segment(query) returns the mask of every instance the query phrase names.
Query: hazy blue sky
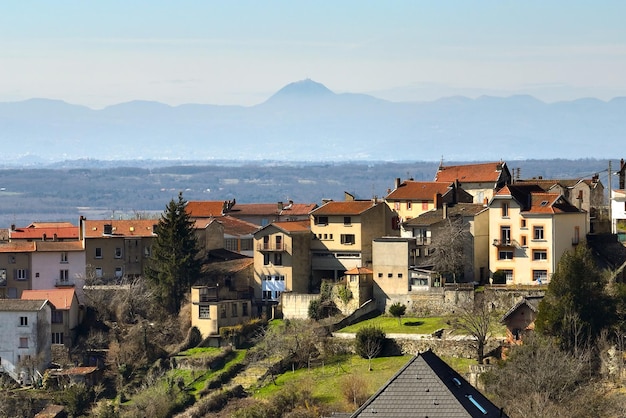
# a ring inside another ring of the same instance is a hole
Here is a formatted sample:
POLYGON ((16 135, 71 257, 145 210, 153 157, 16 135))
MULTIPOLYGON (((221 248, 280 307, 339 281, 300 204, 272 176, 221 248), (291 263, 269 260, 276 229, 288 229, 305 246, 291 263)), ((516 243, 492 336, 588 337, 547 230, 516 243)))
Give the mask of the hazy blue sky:
POLYGON ((626 1, 608 1, 466 1, 202 1, 115 0, 99 1, 19 1, 4 1, 0 6, 0 101, 13 101, 36 97, 55 98, 96 108, 133 99, 154 100, 166 103, 257 104, 288 83, 310 77, 336 92, 361 92, 392 100, 426 100, 457 94, 474 97, 480 94, 507 95, 526 92, 547 101, 593 96, 603 99, 626 95, 626 1))

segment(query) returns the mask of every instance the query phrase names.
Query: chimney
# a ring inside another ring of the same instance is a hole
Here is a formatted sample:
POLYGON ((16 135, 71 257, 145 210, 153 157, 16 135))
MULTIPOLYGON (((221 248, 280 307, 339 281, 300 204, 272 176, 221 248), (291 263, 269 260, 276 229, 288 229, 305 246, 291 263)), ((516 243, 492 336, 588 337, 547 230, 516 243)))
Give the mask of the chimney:
POLYGON ((42 241, 46 241, 47 236, 46 233, 43 233, 42 237, 42 241))
POLYGON ((582 206, 583 196, 583 191, 581 190, 580 189, 577 197, 578 203, 578 209, 580 210, 582 206))
POLYGON ((626 177, 626 165, 624 159, 620 159, 619 183, 619 189, 623 191, 626 187, 625 183, 626 177))
POLYGON ((282 211, 284 207, 282 200, 277 203, 277 207, 278 211, 282 211))
POLYGON ((448 215, 448 204, 444 202, 442 208, 443 219, 447 219, 448 215))
POLYGON ((395 189, 399 188, 401 183, 401 179, 400 178, 396 178, 395 181, 395 189))
POLYGON ((483 201, 483 207, 487 207, 488 205, 488 199, 486 196, 483 201))
POLYGON ((441 197, 442 197, 440 193, 436 193, 434 196, 434 208, 437 209, 441 207, 442 201, 441 197))
POLYGON ((14 231, 16 230, 16 226, 15 224, 11 224, 10 229, 12 230, 10 231, 14 231))
POLYGON ((458 180, 459 179, 455 179, 454 184, 453 202, 451 203, 455 204, 458 203, 459 190, 460 184, 458 180))

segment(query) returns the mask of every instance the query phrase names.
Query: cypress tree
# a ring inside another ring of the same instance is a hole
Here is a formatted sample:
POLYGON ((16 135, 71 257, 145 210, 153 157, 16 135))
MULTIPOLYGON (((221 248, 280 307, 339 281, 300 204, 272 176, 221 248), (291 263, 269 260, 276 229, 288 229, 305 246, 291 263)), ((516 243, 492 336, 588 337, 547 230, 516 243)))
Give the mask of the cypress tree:
POLYGON ((146 277, 153 284, 157 300, 167 311, 174 314, 178 313, 186 294, 199 277, 201 265, 201 261, 198 256, 199 248, 194 229, 194 225, 185 209, 186 203, 180 191, 177 202, 173 198, 167 206, 159 221, 156 232, 156 237, 153 243, 150 263, 146 269, 146 277))

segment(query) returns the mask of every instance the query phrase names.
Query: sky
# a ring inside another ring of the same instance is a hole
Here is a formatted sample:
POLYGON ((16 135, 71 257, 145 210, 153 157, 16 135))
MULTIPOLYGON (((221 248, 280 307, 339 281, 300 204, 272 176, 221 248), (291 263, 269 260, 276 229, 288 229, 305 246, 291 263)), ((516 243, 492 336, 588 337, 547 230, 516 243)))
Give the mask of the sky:
POLYGON ((194 103, 251 106, 262 102, 288 83, 309 78, 336 92, 364 93, 392 101, 426 101, 454 95, 464 96, 530 94, 547 102, 593 97, 605 100, 626 95, 626 1, 543 0, 513 1, 384 1, 220 1, 158 0, 56 1, 9 0, 0 4, 0 103, 36 98, 52 98, 96 108, 133 100, 148 100, 171 104, 194 103))

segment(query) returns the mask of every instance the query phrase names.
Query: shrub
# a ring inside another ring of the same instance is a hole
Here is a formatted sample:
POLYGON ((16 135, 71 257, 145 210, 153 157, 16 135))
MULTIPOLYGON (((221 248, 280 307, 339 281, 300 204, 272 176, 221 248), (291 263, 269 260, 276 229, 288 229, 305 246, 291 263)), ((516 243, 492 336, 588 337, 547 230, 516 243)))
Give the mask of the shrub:
POLYGON ((504 271, 502 270, 497 270, 497 271, 493 273, 492 278, 493 284, 506 284, 506 275, 504 271))
POLYGON ((401 318, 406 312, 406 305, 404 305, 398 302, 396 302, 389 307, 389 313, 394 317, 398 318, 398 321, 400 325, 401 323, 401 318))

